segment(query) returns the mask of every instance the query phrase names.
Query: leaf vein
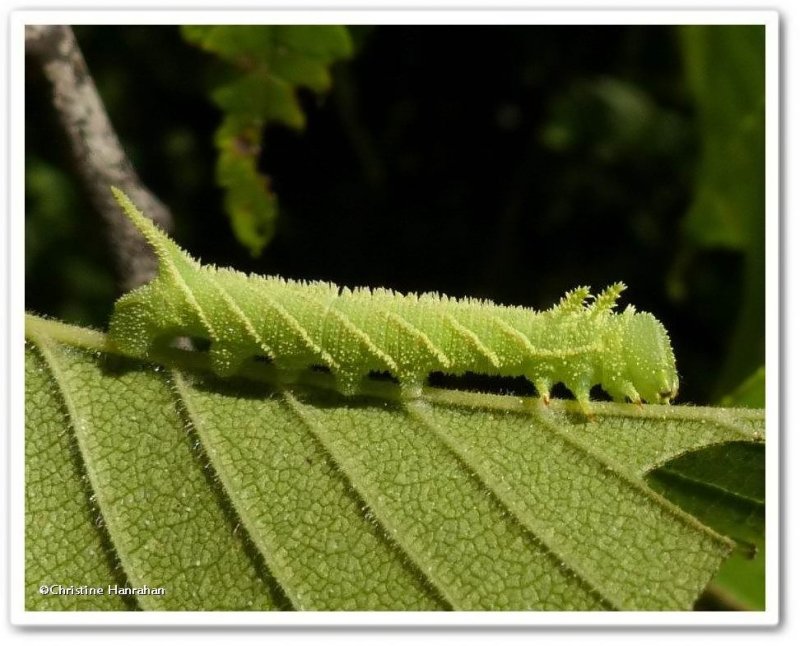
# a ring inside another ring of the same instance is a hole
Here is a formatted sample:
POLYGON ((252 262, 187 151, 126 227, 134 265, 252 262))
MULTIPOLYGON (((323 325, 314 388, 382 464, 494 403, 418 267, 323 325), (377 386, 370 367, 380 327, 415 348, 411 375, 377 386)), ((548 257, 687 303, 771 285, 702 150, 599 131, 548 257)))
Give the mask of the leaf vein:
POLYGON ((521 527, 544 549, 558 569, 567 571, 579 581, 586 591, 593 595, 610 610, 621 610, 624 606, 617 600, 613 600, 587 575, 568 563, 566 555, 562 554, 542 537, 542 532, 521 514, 519 507, 496 486, 492 477, 479 463, 473 463, 468 454, 460 449, 457 442, 438 424, 428 416, 424 409, 425 404, 414 402, 406 402, 405 409, 426 427, 464 467, 467 471, 479 479, 482 485, 507 512, 510 518, 521 527))
POLYGON ((386 538, 404 557, 403 562, 413 569, 418 576, 428 585, 432 592, 444 602, 450 609, 457 609, 457 605, 448 593, 442 582, 436 580, 425 568, 413 550, 407 546, 398 538, 399 534, 392 531, 392 525, 381 505, 376 501, 365 491, 366 487, 359 486, 353 470, 349 468, 346 458, 329 442, 323 427, 288 390, 283 392, 284 398, 299 419, 313 435, 341 472, 347 479, 351 487, 357 494, 373 511, 375 519, 383 529, 386 538))
MULTIPOLYGON (((86 445, 86 439, 81 431, 80 417, 66 382, 66 378, 53 351, 50 340, 36 332, 32 331, 28 333, 29 339, 36 345, 58 389, 67 412, 69 427, 73 432, 92 494, 105 531, 108 533, 109 541, 116 555, 119 566, 125 578, 130 581, 133 587, 142 587, 145 583, 138 574, 128 561, 127 555, 119 549, 119 542, 114 537, 115 531, 114 524, 107 522, 108 516, 104 510, 109 507, 104 491, 98 485, 98 477, 96 471, 96 466, 90 458, 90 454, 86 445)), ((135 595, 137 603, 144 609, 158 610, 158 606, 151 601, 154 597, 135 595)))

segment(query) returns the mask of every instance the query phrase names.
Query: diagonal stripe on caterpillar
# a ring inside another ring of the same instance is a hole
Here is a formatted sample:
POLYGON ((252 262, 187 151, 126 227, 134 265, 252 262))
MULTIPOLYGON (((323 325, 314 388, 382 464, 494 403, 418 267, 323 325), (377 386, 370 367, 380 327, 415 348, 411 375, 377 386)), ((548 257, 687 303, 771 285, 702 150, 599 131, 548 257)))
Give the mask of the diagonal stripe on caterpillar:
POLYGON ((554 308, 541 312, 469 298, 457 299, 437 294, 401 294, 387 289, 343 288, 327 282, 306 282, 244 274, 233 270, 201 265, 189 256, 137 209, 124 192, 111 188, 126 215, 154 248, 159 260, 159 273, 151 282, 122 296, 116 303, 110 326, 110 338, 122 352, 145 360, 157 342, 182 336, 208 339, 212 370, 220 376, 234 376, 246 360, 264 356, 282 370, 301 370, 317 364, 330 369, 343 393, 357 393, 360 381, 372 371, 392 373, 407 396, 418 396, 428 375, 434 371, 527 377, 546 402, 553 384, 563 383, 587 411, 590 387, 598 384, 617 401, 668 403, 677 395, 678 381, 672 348, 664 326, 651 314, 637 311, 630 305, 621 314, 612 310, 625 285, 617 282, 593 298, 585 286, 569 291, 554 308))

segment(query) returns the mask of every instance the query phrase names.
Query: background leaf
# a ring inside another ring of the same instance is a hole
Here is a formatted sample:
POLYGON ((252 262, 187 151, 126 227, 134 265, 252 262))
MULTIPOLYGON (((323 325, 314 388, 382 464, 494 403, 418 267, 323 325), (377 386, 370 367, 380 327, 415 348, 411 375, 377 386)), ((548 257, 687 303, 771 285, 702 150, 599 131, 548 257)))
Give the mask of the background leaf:
MULTIPOLYGON (((725 562, 699 603, 701 608, 726 609, 763 610, 765 602, 765 487, 764 452, 762 447, 736 443, 721 447, 711 447, 673 460, 648 476, 648 483, 663 495, 722 533, 735 539, 739 543, 731 558, 725 562)), ((723 405, 763 409, 765 400, 765 372, 763 366, 732 393, 723 399, 723 405)))
POLYGON ((717 531, 734 539, 738 544, 731 557, 724 563, 699 603, 700 609, 763 610, 765 602, 765 559, 764 456, 763 447, 746 444, 732 444, 725 447, 714 447, 674 460, 648 477, 648 483, 657 491, 717 531))
POLYGON ((732 392, 721 399, 721 405, 726 406, 740 406, 752 408, 765 408, 766 382, 765 366, 762 366, 746 379, 732 392))
MULTIPOLYGON (((74 465, 61 466, 76 508, 87 486, 96 508, 76 515, 75 525, 52 527, 53 493, 29 486, 36 499, 27 514, 28 533, 62 534, 63 540, 31 541, 30 559, 41 565, 28 571, 28 608, 43 608, 49 601, 34 591, 61 566, 63 555, 52 546, 103 545, 103 536, 93 538, 92 516, 99 516, 121 573, 134 585, 167 585, 165 597, 139 596, 129 601, 142 608, 457 609, 688 609, 730 551, 733 544, 651 491, 641 478, 656 465, 703 447, 734 442, 758 445, 764 439, 761 411, 595 404, 596 420, 588 423, 569 401, 534 407, 517 398, 430 389, 424 400, 403 403, 392 396, 391 385, 376 383, 376 396, 350 398, 309 386, 276 387, 260 381, 228 380, 151 366, 97 351, 106 343, 102 335, 29 316, 27 362, 32 375, 26 394, 58 435, 73 437, 86 481, 74 465)), ((31 460, 27 474, 29 485, 44 481, 45 464, 31 460)), ((108 556, 96 550, 99 563, 76 561, 75 567, 108 568, 108 556)), ((28 430, 29 453, 36 454, 43 437, 28 430)), ((71 596, 62 603, 81 607, 71 596)))
POLYGON ((730 339, 730 348, 717 385, 718 395, 729 391, 760 366, 764 366, 765 202, 765 27, 752 25, 716 26, 682 26, 681 33, 688 80, 697 104, 702 150, 693 203, 683 222, 683 230, 688 243, 676 265, 679 274, 691 266, 687 257, 696 254, 698 249, 724 248, 744 253, 744 268, 742 296, 736 327, 730 339))
POLYGON ((213 100, 223 111, 225 116, 215 135, 215 142, 218 149, 217 180, 225 190, 225 207, 238 240, 257 257, 273 237, 278 210, 277 199, 270 187, 270 179, 258 170, 264 128, 276 122, 298 130, 305 128, 305 118, 296 91, 302 86, 320 94, 330 89, 331 79, 328 68, 337 60, 349 57, 352 53, 352 45, 347 28, 338 26, 294 25, 223 25, 219 26, 183 26, 182 32, 186 40, 222 58, 237 69, 236 76, 213 92, 213 100))

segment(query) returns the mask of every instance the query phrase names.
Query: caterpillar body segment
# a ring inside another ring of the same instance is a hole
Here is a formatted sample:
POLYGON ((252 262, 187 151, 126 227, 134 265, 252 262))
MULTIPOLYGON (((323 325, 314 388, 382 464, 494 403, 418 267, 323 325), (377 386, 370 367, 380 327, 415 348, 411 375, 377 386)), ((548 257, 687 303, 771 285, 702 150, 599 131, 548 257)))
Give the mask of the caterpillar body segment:
POLYGON ((458 299, 433 293, 405 295, 388 289, 342 288, 327 282, 309 282, 242 274, 234 270, 202 265, 187 255, 136 208, 124 194, 114 188, 114 195, 125 212, 154 248, 159 260, 159 273, 150 283, 123 296, 116 304, 110 327, 110 337, 121 351, 143 359, 160 344, 179 336, 208 339, 211 368, 221 376, 236 375, 244 362, 260 357, 270 360, 279 370, 296 371, 319 365, 331 371, 345 393, 358 393, 360 382, 371 373, 390 372, 408 396, 417 396, 430 373, 440 371, 453 374, 473 373, 502 376, 524 376, 532 382, 545 403, 554 384, 563 383, 588 412, 590 388, 599 383, 615 400, 666 404, 677 395, 678 381, 671 344, 664 328, 652 314, 636 312, 631 306, 619 314, 613 310, 624 285, 617 282, 593 298, 588 287, 579 287, 567 293, 554 308, 541 312, 472 298, 458 299))

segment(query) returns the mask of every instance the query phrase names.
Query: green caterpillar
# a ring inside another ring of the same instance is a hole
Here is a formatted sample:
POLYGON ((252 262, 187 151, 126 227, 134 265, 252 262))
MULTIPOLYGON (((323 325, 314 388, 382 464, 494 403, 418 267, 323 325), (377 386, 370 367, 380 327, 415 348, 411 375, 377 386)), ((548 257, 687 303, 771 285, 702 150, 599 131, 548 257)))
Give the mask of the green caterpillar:
POLYGON ((160 261, 157 278, 118 299, 110 324, 110 339, 122 352, 145 360, 157 345, 181 336, 208 339, 211 367, 219 376, 234 376, 248 359, 266 358, 281 370, 295 371, 323 365, 333 373, 341 390, 351 395, 371 372, 389 372, 398 380, 405 396, 418 396, 430 372, 440 371, 454 375, 469 372, 490 375, 527 377, 546 402, 555 383, 563 383, 587 411, 591 386, 598 384, 617 401, 668 403, 677 395, 678 381, 673 353, 666 330, 655 317, 629 306, 621 313, 612 312, 624 285, 617 282, 592 299, 587 286, 569 291, 554 308, 541 312, 474 299, 457 299, 436 294, 402 294, 384 289, 342 288, 327 282, 306 282, 251 275, 197 263, 141 213, 122 191, 111 189, 126 214, 153 247, 160 261))

